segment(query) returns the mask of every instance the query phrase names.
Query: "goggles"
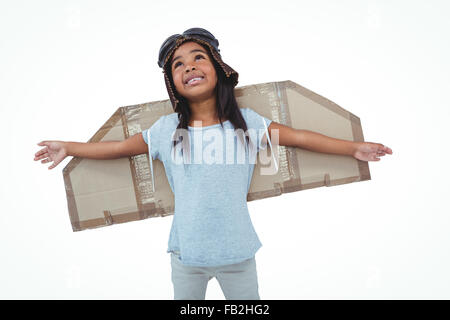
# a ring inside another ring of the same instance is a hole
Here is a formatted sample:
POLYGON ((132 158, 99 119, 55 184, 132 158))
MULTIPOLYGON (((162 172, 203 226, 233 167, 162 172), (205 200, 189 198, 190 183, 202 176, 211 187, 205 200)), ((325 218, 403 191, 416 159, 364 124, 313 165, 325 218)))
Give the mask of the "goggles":
POLYGON ((180 34, 175 34, 167 38, 163 43, 160 49, 159 53, 158 64, 160 68, 163 68, 172 54, 174 48, 176 48, 180 43, 185 41, 189 39, 193 39, 200 40, 200 42, 205 42, 216 51, 220 57, 219 41, 215 38, 213 34, 206 30, 202 28, 191 28, 180 34))

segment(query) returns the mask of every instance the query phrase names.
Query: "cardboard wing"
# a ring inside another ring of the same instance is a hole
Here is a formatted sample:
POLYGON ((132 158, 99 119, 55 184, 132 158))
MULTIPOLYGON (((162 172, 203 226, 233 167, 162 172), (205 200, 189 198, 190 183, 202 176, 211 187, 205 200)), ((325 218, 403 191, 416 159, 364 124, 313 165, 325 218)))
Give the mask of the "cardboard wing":
MULTIPOLYGON (((172 215, 174 211, 174 196, 168 182, 163 164, 158 160, 153 160, 153 167, 151 171, 149 153, 131 157, 109 160, 98 160, 74 157, 63 170, 69 213, 73 231, 77 231, 154 217, 172 215), (158 187, 153 191, 153 184, 158 187)), ((315 131, 334 138, 356 141, 364 141, 360 119, 331 101, 291 81, 258 84, 235 88, 235 95, 240 108, 247 107, 272 120, 294 128, 315 131)), ((312 188, 350 183, 370 179, 368 162, 360 161, 350 156, 318 153, 299 148, 273 145, 274 149, 268 148, 262 151, 276 154, 278 169, 275 174, 263 174, 264 169, 269 170, 257 159, 247 199, 251 201, 312 188)), ((169 99, 118 108, 88 142, 123 140, 150 127, 159 117, 173 112, 169 99)))

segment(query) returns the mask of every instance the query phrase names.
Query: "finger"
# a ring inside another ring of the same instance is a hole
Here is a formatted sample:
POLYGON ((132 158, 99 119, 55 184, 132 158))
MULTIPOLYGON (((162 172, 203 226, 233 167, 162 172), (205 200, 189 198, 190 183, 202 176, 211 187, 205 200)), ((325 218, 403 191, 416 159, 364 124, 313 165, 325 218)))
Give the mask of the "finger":
POLYGON ((41 146, 45 146, 43 145, 47 146, 48 144, 47 143, 49 142, 45 141, 42 141, 37 144, 37 145, 41 146))
POLYGON ((381 155, 384 156, 386 154, 391 154, 393 153, 391 149, 389 147, 383 146, 383 148, 378 151, 377 154, 377 155, 381 155))
POLYGON ((48 151, 44 151, 46 152, 42 152, 39 154, 39 158, 40 157, 47 155, 48 155, 48 151))
POLYGON ((386 153, 392 154, 392 150, 388 147, 383 145, 382 146, 380 150, 386 153))
POLYGON ((48 148, 46 148, 48 147, 44 148, 39 151, 35 154, 37 156, 43 153, 48 152, 48 148))
POLYGON ((51 166, 49 166, 48 170, 49 168, 49 170, 54 168, 60 163, 55 161, 51 166))
POLYGON ((34 160, 36 161, 41 159, 49 157, 49 154, 47 153, 45 153, 39 156, 35 156, 34 160))

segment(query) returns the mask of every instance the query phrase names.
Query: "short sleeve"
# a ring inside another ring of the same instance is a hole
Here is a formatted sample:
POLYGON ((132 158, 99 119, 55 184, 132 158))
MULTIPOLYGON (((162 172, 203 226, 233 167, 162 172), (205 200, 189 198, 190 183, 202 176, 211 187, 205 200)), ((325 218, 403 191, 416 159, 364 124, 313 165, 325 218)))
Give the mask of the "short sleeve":
POLYGON ((142 131, 142 135, 144 140, 149 146, 149 150, 153 159, 160 159, 161 157, 160 152, 161 154, 160 147, 160 140, 161 130, 163 121, 163 117, 162 115, 156 122, 155 121, 151 127, 147 129, 142 131), (149 143, 150 140, 150 145, 149 143))
POLYGON ((248 128, 255 129, 257 133, 258 145, 258 151, 267 149, 268 142, 263 144, 263 139, 264 135, 267 135, 267 139, 269 139, 268 129, 272 121, 272 120, 265 117, 261 115, 253 110, 249 108, 244 108, 247 116, 246 120, 248 128))

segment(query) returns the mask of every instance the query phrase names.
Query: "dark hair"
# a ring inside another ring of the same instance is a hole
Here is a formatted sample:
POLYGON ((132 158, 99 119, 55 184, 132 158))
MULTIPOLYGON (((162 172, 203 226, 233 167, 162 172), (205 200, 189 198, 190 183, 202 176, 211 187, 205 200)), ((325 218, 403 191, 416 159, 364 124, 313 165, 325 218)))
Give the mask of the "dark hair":
MULTIPOLYGON (((232 123, 235 130, 242 129, 244 133, 248 130, 247 125, 236 100, 234 89, 235 85, 233 83, 231 78, 226 77, 222 69, 211 55, 207 47, 199 42, 200 45, 204 47, 216 71, 218 80, 215 90, 217 104, 216 105, 216 110, 222 129, 223 127, 223 119, 226 118, 232 123)), ((167 72, 167 74, 171 85, 174 90, 174 94, 179 101, 173 110, 178 114, 179 123, 176 129, 184 129, 188 130, 188 126, 191 116, 191 112, 188 100, 178 93, 174 85, 171 71, 167 72)), ((176 130, 174 137, 176 138, 173 142, 173 152, 179 142, 183 142, 183 150, 187 150, 187 158, 190 159, 190 146, 189 141, 183 141, 183 136, 178 135, 178 130, 176 130)), ((246 145, 250 143, 249 135, 245 135, 247 144, 246 145)), ((241 143, 244 143, 242 134, 240 134, 241 143)), ((169 66, 168 70, 171 70, 169 66)))

